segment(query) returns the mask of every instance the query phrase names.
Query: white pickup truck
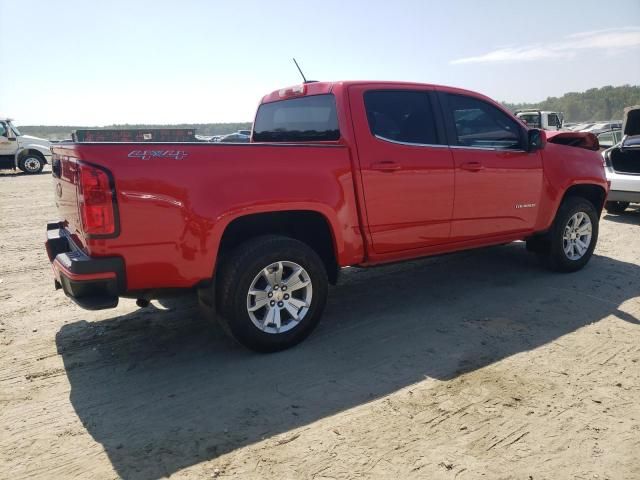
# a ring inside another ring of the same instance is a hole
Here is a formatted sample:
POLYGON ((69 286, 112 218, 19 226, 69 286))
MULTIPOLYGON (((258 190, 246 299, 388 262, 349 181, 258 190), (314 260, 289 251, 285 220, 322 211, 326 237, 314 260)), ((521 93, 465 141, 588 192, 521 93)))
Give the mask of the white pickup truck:
POLYGON ((51 157, 51 152, 50 148, 51 144, 48 140, 21 134, 19 130, 12 124, 12 120, 8 118, 0 116, 0 168, 9 168, 13 169, 17 168, 29 174, 33 174, 41 172, 45 164, 50 163, 51 157))
POLYGON ((554 131, 562 129, 563 123, 563 114, 559 112, 532 110, 526 110, 522 111, 516 111, 515 116, 525 123, 530 128, 535 128, 554 131))

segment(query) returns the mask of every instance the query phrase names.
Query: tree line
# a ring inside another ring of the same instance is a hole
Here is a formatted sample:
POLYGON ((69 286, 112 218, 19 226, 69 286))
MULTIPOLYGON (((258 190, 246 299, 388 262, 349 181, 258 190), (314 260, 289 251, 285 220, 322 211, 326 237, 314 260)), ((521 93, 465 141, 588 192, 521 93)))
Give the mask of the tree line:
POLYGON ((532 108, 552 111, 563 112, 565 121, 570 122, 578 122, 616 120, 621 120, 623 116, 623 108, 640 104, 640 85, 624 85, 619 87, 608 86, 590 89, 583 92, 569 92, 560 97, 549 97, 540 103, 520 103, 514 104, 502 102, 504 106, 513 111, 532 108))
MULTIPOLYGON (((609 86, 589 89, 583 92, 569 92, 560 97, 549 97, 544 101, 536 103, 515 103, 502 102, 505 107, 513 111, 531 108, 563 112, 565 121, 570 122, 582 122, 598 120, 622 119, 623 109, 628 106, 640 105, 640 85, 625 85, 617 87, 609 86)), ((211 136, 232 133, 238 130, 251 128, 251 122, 240 122, 238 123, 216 123, 161 125, 135 124, 120 124, 103 127, 71 126, 50 126, 36 125, 19 127, 22 133, 40 137, 59 140, 71 138, 71 132, 76 129, 91 128, 125 129, 144 128, 185 128, 194 129, 198 135, 211 136)))
POLYGON ((34 125, 18 126, 19 130, 23 134, 55 140, 71 139, 71 134, 73 130, 92 128, 117 129, 161 129, 159 128, 191 129, 195 130, 196 134, 205 136, 222 135, 235 132, 244 129, 251 129, 251 122, 236 122, 232 123, 186 124, 173 124, 169 125, 153 124, 116 124, 103 127, 79 126, 56 126, 34 125))

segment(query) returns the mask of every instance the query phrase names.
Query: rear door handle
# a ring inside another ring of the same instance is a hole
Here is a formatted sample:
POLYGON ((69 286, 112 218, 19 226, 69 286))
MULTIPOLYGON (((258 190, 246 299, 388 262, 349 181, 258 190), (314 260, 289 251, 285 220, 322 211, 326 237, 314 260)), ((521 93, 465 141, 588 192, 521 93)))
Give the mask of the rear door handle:
POLYGON ((466 162, 461 164, 460 167, 461 169, 469 171, 479 171, 483 169, 484 168, 482 164, 481 163, 476 161, 471 161, 473 162, 466 162))
POLYGON ((391 172, 396 171, 401 169, 401 165, 393 161, 384 161, 371 164, 370 169, 375 170, 386 172, 391 172))

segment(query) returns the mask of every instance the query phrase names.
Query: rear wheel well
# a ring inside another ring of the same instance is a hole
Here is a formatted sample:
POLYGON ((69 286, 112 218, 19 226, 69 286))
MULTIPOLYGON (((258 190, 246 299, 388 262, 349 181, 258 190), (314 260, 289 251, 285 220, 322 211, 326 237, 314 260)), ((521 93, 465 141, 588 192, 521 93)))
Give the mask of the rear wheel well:
POLYGON ((585 199, 592 203, 599 215, 601 214, 604 204, 606 193, 604 189, 598 185, 588 184, 583 184, 579 185, 575 185, 569 188, 564 195, 561 204, 569 197, 580 197, 585 199))
POLYGON ((335 252, 333 237, 330 227, 325 217, 321 213, 310 211, 282 211, 247 215, 233 220, 226 228, 223 234, 218 251, 218 262, 237 246, 255 237, 265 235, 281 235, 296 239, 303 242, 312 248, 320 257, 324 263, 329 281, 334 285, 337 281, 339 268, 335 252))

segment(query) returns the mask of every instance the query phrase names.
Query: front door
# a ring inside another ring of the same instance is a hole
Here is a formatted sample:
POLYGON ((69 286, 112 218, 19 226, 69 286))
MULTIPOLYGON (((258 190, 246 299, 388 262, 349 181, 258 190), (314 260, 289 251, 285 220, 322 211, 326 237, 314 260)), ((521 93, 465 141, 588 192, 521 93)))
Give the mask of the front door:
POLYGON ((359 157, 369 232, 374 252, 384 254, 445 243, 449 239, 454 190, 453 157, 446 143, 443 126, 433 113, 433 90, 428 88, 386 89, 382 87, 372 89, 361 86, 355 86, 350 89, 351 107, 359 157))
POLYGON ((445 113, 445 120, 455 164, 455 198, 452 221, 451 241, 464 241, 482 237, 500 236, 533 229, 538 213, 543 180, 542 161, 539 151, 531 153, 526 151, 526 130, 514 119, 501 109, 487 101, 469 95, 441 93, 440 97, 445 113))

